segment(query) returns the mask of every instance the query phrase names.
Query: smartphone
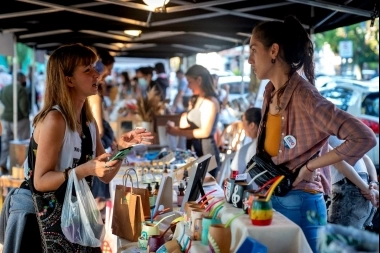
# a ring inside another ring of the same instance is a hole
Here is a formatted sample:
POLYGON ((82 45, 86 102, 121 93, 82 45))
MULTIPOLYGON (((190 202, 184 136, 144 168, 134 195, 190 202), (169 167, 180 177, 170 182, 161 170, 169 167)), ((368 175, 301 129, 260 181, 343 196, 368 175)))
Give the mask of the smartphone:
POLYGON ((130 152, 133 148, 133 146, 123 149, 120 150, 109 159, 109 161, 118 160, 123 160, 130 152))

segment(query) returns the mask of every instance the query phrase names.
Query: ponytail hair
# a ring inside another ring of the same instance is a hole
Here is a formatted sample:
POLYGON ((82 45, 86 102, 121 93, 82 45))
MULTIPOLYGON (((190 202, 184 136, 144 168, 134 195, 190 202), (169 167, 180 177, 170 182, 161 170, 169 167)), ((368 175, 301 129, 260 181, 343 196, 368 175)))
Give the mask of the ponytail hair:
POLYGON ((314 53, 313 44, 308 34, 296 17, 292 16, 287 16, 283 22, 277 21, 269 21, 261 23, 253 29, 253 33, 263 44, 266 48, 270 48, 275 43, 279 45, 280 49, 279 56, 290 66, 289 79, 294 73, 302 68, 304 74, 310 83, 314 86, 315 80, 313 56, 314 53))

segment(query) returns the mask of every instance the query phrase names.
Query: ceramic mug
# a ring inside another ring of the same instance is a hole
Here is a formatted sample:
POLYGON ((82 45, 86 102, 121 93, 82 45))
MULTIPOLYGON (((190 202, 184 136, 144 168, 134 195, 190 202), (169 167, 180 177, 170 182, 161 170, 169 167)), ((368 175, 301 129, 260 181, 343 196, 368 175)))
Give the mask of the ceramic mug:
POLYGON ((266 201, 263 199, 257 198, 253 201, 250 213, 250 218, 253 225, 263 226, 270 225, 272 221, 273 216, 273 212, 271 200, 266 201))
POLYGON ((201 209, 201 205, 203 204, 192 204, 194 205, 190 205, 187 209, 186 218, 186 222, 187 220, 189 227, 191 224, 191 218, 192 210, 195 209, 201 209))
POLYGON ((138 248, 142 250, 146 250, 147 248, 148 242, 149 241, 144 238, 145 237, 140 236, 138 239, 138 248))
POLYGON ((231 202, 233 206, 238 208, 242 208, 243 198, 243 194, 246 189, 247 189, 248 185, 247 183, 243 182, 235 182, 232 192, 231 197, 231 202))
POLYGON ((235 184, 235 180, 228 178, 226 182, 225 196, 227 204, 228 203, 232 203, 232 198, 231 198, 233 190, 235 184))
POLYGON ((202 218, 202 225, 201 240, 203 245, 208 245, 208 237, 209 229, 211 225, 222 224, 221 219, 219 218, 213 218, 209 216, 202 218))
POLYGON ((189 201, 185 203, 184 208, 184 212, 187 213, 188 211, 188 209, 191 205, 198 204, 196 201, 189 201))
POLYGON ((148 244, 146 252, 156 252, 161 246, 165 244, 165 238, 164 240, 163 236, 157 235, 151 235, 148 240, 148 244))
POLYGON ((167 242, 159 248, 156 252, 157 253, 181 253, 181 245, 179 244, 177 240, 173 239, 173 240, 167 242))
POLYGON ((254 196, 255 192, 255 190, 245 190, 243 194, 242 207, 246 214, 250 214, 250 212, 253 200, 257 197, 254 196))
POLYGON ((232 241, 231 231, 230 226, 226 228, 224 224, 217 224, 215 225, 211 225, 209 229, 208 239, 208 243, 210 248, 210 252, 229 253, 230 253, 231 239, 232 241))
MULTIPOLYGON (((191 209, 191 220, 190 231, 194 236, 195 226, 195 220, 198 219, 202 219, 203 217, 208 215, 208 212, 205 211, 205 209, 195 208, 193 209, 191 209)), ((200 223, 199 227, 201 225, 200 223)))
POLYGON ((193 227, 194 227, 193 238, 194 241, 199 241, 201 240, 202 230, 202 219, 204 218, 197 218, 194 220, 193 227))
POLYGON ((160 235, 159 226, 155 226, 155 224, 154 223, 146 222, 147 221, 143 222, 141 237, 142 237, 146 240, 150 239, 149 238, 149 236, 158 235, 160 235))

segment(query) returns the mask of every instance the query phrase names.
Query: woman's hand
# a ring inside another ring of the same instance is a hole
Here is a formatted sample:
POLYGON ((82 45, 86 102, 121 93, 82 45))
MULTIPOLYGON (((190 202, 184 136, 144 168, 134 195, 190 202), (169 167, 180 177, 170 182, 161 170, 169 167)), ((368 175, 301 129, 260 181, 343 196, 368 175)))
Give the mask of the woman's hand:
POLYGON ((179 131, 179 128, 175 126, 171 125, 168 124, 166 128, 166 132, 169 134, 173 136, 177 136, 179 131))
POLYGON ((366 199, 370 201, 377 209, 379 206, 379 191, 374 188, 372 184, 370 184, 369 187, 370 188, 366 191, 361 190, 361 192, 366 199))
POLYGON ((309 171, 306 167, 306 165, 304 165, 300 170, 300 171, 297 177, 293 183, 293 187, 294 187, 304 180, 311 183, 317 184, 321 181, 320 177, 320 173, 319 169, 314 170, 313 172, 309 171))
POLYGON ((83 178, 89 175, 100 177, 100 178, 103 177, 114 170, 115 168, 121 161, 117 160, 112 161, 108 161, 111 154, 105 153, 89 161, 84 164, 88 170, 87 169, 87 173, 83 174, 79 171, 76 170, 78 175, 79 179, 83 178))
POLYGON ((147 132, 146 129, 142 128, 138 128, 122 135, 118 143, 118 146, 122 148, 127 148, 133 145, 138 144, 142 144, 149 145, 151 144, 150 140, 154 138, 154 137, 151 132, 147 132))

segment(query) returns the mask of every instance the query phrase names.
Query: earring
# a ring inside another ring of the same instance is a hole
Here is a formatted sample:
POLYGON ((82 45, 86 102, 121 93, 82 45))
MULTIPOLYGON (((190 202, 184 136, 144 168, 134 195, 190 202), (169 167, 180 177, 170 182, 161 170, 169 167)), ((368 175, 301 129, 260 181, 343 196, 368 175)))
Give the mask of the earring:
POLYGON ((275 64, 276 60, 277 59, 271 59, 271 63, 274 64, 275 64))

